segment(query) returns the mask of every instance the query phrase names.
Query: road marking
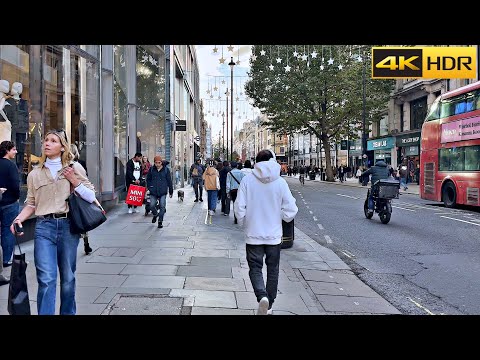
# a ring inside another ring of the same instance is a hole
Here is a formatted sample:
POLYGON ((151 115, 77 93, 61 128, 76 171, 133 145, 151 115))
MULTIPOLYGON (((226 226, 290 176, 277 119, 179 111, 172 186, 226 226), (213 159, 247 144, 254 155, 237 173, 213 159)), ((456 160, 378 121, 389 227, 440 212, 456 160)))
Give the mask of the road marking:
POLYGON ((333 243, 331 239, 328 235, 323 236, 325 237, 327 243, 333 243))
POLYGON ((318 221, 318 220, 314 215, 313 217, 314 221, 318 221))
POLYGON ((392 205, 393 208, 396 208, 405 210, 413 212, 417 211, 415 210, 409 209, 396 206, 392 205))
POLYGON ((309 212, 309 213, 313 215, 313 213, 310 209, 309 212))
POLYGON ((425 307, 420 304, 409 297, 406 298, 411 301, 413 303, 418 307, 425 311, 430 315, 435 315, 435 314, 425 307))
POLYGON ((354 258, 355 256, 354 254, 346 250, 342 250, 341 252, 346 255, 346 256, 350 258, 354 258))
POLYGON ((475 223, 468 221, 463 220, 449 217, 445 216, 440 216, 440 217, 449 219, 458 221, 471 224, 473 225, 480 226, 480 224, 475 223))
POLYGON ((317 224, 320 230, 324 230, 324 228, 321 224, 317 224))
POLYGON ((396 202, 396 203, 401 205, 414 207, 419 208, 431 210, 435 211, 439 211, 436 209, 431 207, 427 207, 414 204, 402 202, 396 202))
POLYGON ((360 199, 357 197, 355 197, 347 195, 340 194, 336 194, 336 195, 345 197, 355 199, 360 199))

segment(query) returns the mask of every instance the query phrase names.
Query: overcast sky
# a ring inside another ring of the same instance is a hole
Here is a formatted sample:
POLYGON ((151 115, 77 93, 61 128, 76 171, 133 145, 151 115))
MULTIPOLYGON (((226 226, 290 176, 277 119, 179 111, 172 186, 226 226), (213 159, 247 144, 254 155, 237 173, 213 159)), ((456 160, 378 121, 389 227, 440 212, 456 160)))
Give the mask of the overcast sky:
MULTIPOLYGON (((212 128, 212 139, 218 138, 218 134, 222 129, 222 116, 217 114, 226 112, 226 100, 225 93, 227 89, 231 90, 231 70, 228 64, 233 56, 234 63, 241 62, 236 64, 233 71, 234 107, 234 129, 240 129, 245 121, 254 119, 252 118, 260 113, 249 104, 245 95, 244 85, 248 78, 247 72, 249 71, 249 59, 251 55, 251 45, 195 45, 196 47, 200 77, 200 88, 201 98, 204 102, 204 109, 205 119, 212 128), (220 63, 223 49, 223 54, 224 64, 220 63), (218 52, 213 52, 215 47, 218 52), (217 88, 216 92, 214 89, 215 85, 217 88), (210 89, 210 93, 206 92, 210 89)), ((228 102, 229 110, 229 124, 231 123, 230 114, 230 104, 231 100, 230 97, 228 102)))

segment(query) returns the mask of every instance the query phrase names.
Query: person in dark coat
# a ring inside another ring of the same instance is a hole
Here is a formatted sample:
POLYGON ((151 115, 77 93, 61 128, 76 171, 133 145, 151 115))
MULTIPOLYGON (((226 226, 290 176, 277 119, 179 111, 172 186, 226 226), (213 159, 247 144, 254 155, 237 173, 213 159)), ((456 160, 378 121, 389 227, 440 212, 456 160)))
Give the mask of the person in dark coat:
POLYGON ((383 179, 387 179, 389 176, 389 170, 386 163, 382 160, 378 160, 375 165, 363 173, 362 177, 367 179, 370 174, 371 176, 371 183, 372 185, 368 202, 369 213, 373 213, 374 209, 373 194, 373 187, 375 183, 379 180, 383 179))
POLYGON ((162 160, 160 156, 154 156, 154 166, 151 167, 147 175, 146 181, 150 192, 151 205, 151 209, 153 216, 152 223, 156 222, 158 217, 158 228, 163 228, 163 220, 166 209, 166 195, 169 194, 170 198, 173 196, 173 186, 170 171, 167 166, 167 162, 162 160), (157 198, 159 201, 159 211, 157 211, 157 198))

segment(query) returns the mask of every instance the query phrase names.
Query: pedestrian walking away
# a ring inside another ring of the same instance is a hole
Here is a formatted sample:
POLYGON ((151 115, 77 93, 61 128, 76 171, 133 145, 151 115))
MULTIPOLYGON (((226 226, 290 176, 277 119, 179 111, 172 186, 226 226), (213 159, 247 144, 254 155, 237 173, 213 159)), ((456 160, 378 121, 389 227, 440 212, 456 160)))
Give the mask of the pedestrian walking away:
POLYGON ((215 161, 210 159, 207 163, 208 165, 206 170, 203 174, 203 178, 205 185, 205 189, 207 190, 208 198, 208 213, 211 217, 216 212, 216 208, 218 195, 218 190, 220 190, 220 186, 219 173, 215 166, 215 161))
POLYGON ((234 211, 240 225, 244 225, 246 244, 246 257, 249 268, 249 276, 258 304, 257 315, 263 315, 272 314, 272 307, 277 296, 282 232, 282 220, 291 223, 298 211, 295 199, 292 195, 287 182, 280 175, 280 166, 276 160, 275 154, 270 150, 261 150, 257 155, 253 172, 242 180, 239 187, 237 199, 234 205, 234 211), (265 284, 262 271, 264 264, 264 257, 267 270, 267 279, 265 284))
POLYGON ((147 179, 148 189, 150 193, 150 208, 153 214, 152 223, 156 222, 158 217, 158 228, 162 228, 163 226, 164 215, 166 211, 166 200, 167 192, 172 199, 173 193, 173 186, 169 168, 166 166, 169 164, 158 155, 154 157, 154 166, 151 167, 147 175, 147 179), (157 200, 158 204, 159 209, 157 209, 157 200))
POLYGON ((75 275, 76 269, 77 251, 80 234, 72 233, 70 229, 69 205, 67 201, 72 189, 85 200, 90 203, 96 201, 94 187, 87 177, 84 168, 74 161, 65 130, 51 130, 46 133, 42 148, 43 152, 40 160, 40 164, 29 173, 27 179, 27 195, 24 207, 9 229, 15 234, 14 223, 20 225, 32 215, 36 214, 36 220, 34 240, 34 259, 38 284, 37 301, 38 315, 55 315, 55 307, 57 283, 57 271, 60 276, 60 315, 76 315, 76 302, 75 298, 76 282, 75 275))
POLYGON ((19 213, 19 199, 20 193, 18 169, 14 162, 17 151, 15 143, 8 141, 4 141, 0 143, 0 188, 4 189, 0 203, 1 248, 3 253, 1 259, 3 267, 7 267, 11 266, 13 253, 15 242, 15 238, 10 231, 9 228, 13 221, 19 213))
MULTIPOLYGON (((242 163, 231 162, 232 170, 227 174, 226 187, 227 197, 232 201, 234 207, 237 196, 238 189, 240 185, 242 178, 248 175, 240 170, 242 170, 242 163)), ((234 224, 237 224, 237 219, 234 212, 234 224)), ((226 214, 229 215, 230 208, 226 209, 226 214)))
POLYGON ((190 176, 192 180, 192 185, 194 189, 195 194, 195 198, 194 202, 203 201, 202 197, 203 189, 203 176, 204 168, 201 164, 201 159, 197 158, 195 162, 190 168, 190 176))

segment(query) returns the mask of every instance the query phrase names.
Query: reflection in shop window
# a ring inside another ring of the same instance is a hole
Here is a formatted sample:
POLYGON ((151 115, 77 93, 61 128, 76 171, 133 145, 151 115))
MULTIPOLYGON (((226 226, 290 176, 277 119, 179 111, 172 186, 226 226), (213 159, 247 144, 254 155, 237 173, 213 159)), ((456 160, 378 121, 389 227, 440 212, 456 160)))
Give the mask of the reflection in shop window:
POLYGON ((166 155, 165 140, 165 56, 164 51, 156 46, 143 45, 136 47, 136 74, 137 114, 137 122, 136 151, 141 153, 146 156, 152 162, 154 156, 159 155, 164 159, 166 155))
POLYGON ((127 160, 127 111, 126 80, 125 45, 114 45, 113 49, 114 51, 114 158, 115 186, 116 188, 125 187, 125 169, 127 160))
POLYGON ((82 57, 72 52, 70 56, 70 76, 71 110, 70 139, 71 143, 76 145, 80 154, 80 159, 86 163, 89 180, 93 183, 96 189, 99 189, 99 155, 100 151, 99 144, 99 71, 98 62, 94 59, 82 57))

